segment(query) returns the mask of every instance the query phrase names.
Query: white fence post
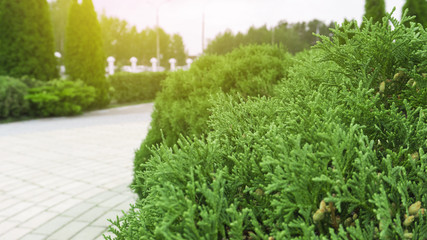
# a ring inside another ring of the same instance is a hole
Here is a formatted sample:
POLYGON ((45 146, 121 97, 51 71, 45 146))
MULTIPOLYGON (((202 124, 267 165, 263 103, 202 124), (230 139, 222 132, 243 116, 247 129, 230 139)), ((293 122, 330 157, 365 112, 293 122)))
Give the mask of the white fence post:
POLYGON ((190 68, 192 63, 193 63, 193 60, 189 58, 186 60, 188 70, 190 68))
POLYGON ((136 57, 132 57, 130 58, 131 66, 131 71, 135 73, 137 70, 137 63, 138 59, 136 57))
POLYGON ((115 68, 114 64, 115 62, 115 58, 111 56, 107 58, 108 66, 108 71, 109 75, 113 75, 115 72, 115 68))
POLYGON ((177 60, 173 58, 172 57, 169 61, 170 65, 170 71, 175 71, 176 69, 176 64, 177 60))
POLYGON ((157 59, 153 57, 153 58, 150 59, 150 61, 152 64, 152 70, 153 72, 157 72, 157 64, 158 60, 157 59))

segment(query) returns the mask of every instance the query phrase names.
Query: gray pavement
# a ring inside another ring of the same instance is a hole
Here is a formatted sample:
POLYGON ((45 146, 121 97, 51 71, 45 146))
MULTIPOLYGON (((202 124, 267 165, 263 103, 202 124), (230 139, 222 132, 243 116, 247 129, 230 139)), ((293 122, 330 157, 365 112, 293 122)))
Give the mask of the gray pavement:
POLYGON ((106 219, 114 219, 122 214, 121 211, 129 209, 129 204, 134 203, 136 197, 127 187, 131 183, 134 151, 139 147, 148 130, 153 104, 145 104, 91 112, 80 116, 43 119, 0 124, 0 240, 11 240, 15 239, 28 240, 48 239, 57 240, 76 239, 81 240, 104 239, 101 235, 108 234, 106 230, 110 224, 106 219))

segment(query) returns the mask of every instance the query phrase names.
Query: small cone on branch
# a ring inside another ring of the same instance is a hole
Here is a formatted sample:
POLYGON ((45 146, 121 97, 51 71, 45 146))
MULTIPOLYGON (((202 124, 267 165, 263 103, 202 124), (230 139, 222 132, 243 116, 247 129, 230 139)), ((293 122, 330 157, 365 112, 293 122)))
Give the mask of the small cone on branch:
POLYGON ((324 219, 325 213, 325 211, 321 209, 318 209, 313 216, 313 220, 315 223, 319 222, 324 219))
POLYGON ((420 209, 421 207, 421 203, 422 202, 418 201, 416 202, 410 206, 408 210, 410 215, 416 215, 420 209))
POLYGON ((403 223, 403 225, 407 227, 410 226, 413 221, 414 221, 415 217, 414 216, 411 216, 407 217, 403 223))

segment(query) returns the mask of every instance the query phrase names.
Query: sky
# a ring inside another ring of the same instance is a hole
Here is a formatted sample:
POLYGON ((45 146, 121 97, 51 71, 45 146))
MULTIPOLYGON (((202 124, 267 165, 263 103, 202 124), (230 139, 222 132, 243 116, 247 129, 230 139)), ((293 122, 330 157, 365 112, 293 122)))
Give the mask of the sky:
MULTIPOLYGON (((270 28, 282 20, 292 23, 300 21, 308 21, 316 19, 326 22, 342 22, 345 18, 361 21, 364 13, 365 0, 93 0, 94 5, 97 12, 123 19, 135 26, 140 30, 147 28, 152 28, 156 26, 156 8, 159 12, 159 26, 170 34, 178 33, 182 36, 187 52, 191 55, 199 55, 202 51, 202 30, 203 14, 205 17, 205 45, 218 34, 228 29, 234 33, 245 32, 252 26, 259 27, 265 25, 270 28)), ((404 0, 386 0, 386 9, 389 13, 396 6, 394 16, 399 19, 404 0)))

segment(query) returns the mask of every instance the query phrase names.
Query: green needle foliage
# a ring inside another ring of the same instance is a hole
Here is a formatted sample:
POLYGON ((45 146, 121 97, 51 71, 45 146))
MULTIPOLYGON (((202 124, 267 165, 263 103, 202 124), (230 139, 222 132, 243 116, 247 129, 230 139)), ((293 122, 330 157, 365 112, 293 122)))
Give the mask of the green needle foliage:
POLYGON ((414 21, 421 24, 425 27, 427 27, 427 1, 425 0, 406 0, 406 1, 403 7, 403 11, 407 9, 408 9, 408 16, 413 16, 417 17, 414 20, 414 21))
POLYGON ((13 117, 18 117, 28 113, 30 109, 29 103, 25 99, 25 95, 27 94, 28 86, 24 83, 18 79, 6 76, 0 76, 0 118, 1 120, 13 117))
POLYGON ((0 4, 0 75, 7 75, 15 77, 20 77, 26 75, 42 80, 48 80, 58 76, 56 68, 56 60, 54 56, 54 48, 53 35, 48 4, 46 0, 30 0, 26 1, 2 0, 0 4))
POLYGON ((93 4, 91 0, 83 0, 82 4, 78 4, 77 0, 73 0, 70 7, 67 25, 64 60, 67 73, 72 80, 81 80, 90 86, 95 87, 97 95, 93 107, 101 107, 109 104, 109 87, 105 75, 106 58, 103 49, 100 26, 96 16, 93 4))
POLYGON ((383 18, 386 14, 385 7, 385 1, 383 0, 366 0, 365 5, 365 13, 364 17, 365 17, 368 19, 372 18, 374 22, 381 22, 383 18))
POLYGON ((151 147, 162 142, 169 146, 174 146, 181 135, 186 136, 199 136, 211 130, 207 123, 211 113, 210 109, 213 105, 211 98, 216 100, 218 93, 225 93, 234 96, 240 95, 245 96, 268 96, 272 94, 273 85, 286 75, 286 67, 291 66, 290 54, 275 46, 264 45, 260 46, 253 45, 240 48, 224 56, 204 56, 193 63, 189 71, 180 71, 170 74, 162 83, 163 87, 161 92, 157 95, 150 130, 140 149, 136 153, 134 166, 136 172, 140 171, 140 165, 151 156, 151 147))
MULTIPOLYGON (((404 26, 409 19, 404 15, 401 23, 389 15, 380 22, 365 21, 362 30, 350 22, 336 28, 332 39, 325 36, 314 50, 296 55, 293 66, 289 65, 284 78, 274 87, 272 94, 258 97, 229 95, 220 91, 211 101, 210 115, 204 136, 181 138, 172 148, 165 142, 151 149, 152 156, 146 161, 142 162, 135 186, 141 197, 122 218, 117 218, 110 229, 116 239, 349 239, 424 239, 427 234, 427 101, 425 101, 427 81, 427 31, 418 25, 404 26)), ((216 71, 216 65, 199 70, 201 76, 216 71)), ((270 75, 260 75, 265 82, 271 81, 270 75)), ((194 81, 188 88, 199 83, 194 81)))

